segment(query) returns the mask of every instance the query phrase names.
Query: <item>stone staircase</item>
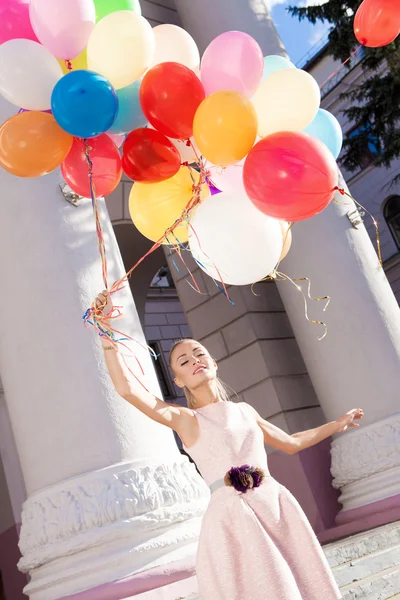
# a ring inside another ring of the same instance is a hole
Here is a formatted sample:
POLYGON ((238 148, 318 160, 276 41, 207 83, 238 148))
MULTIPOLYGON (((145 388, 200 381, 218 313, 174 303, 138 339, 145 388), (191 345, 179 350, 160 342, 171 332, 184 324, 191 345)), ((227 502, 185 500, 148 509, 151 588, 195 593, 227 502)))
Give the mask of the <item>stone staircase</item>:
POLYGON ((400 600, 400 521, 346 538, 324 546, 325 553, 345 600, 400 600))
MULTIPOLYGON (((343 600, 400 600, 400 522, 390 524, 331 543, 324 546, 324 551, 343 595, 343 600)), ((163 589, 164 595, 158 590, 134 597, 134 599, 147 600, 199 600, 197 593, 179 593, 173 585, 163 589)))

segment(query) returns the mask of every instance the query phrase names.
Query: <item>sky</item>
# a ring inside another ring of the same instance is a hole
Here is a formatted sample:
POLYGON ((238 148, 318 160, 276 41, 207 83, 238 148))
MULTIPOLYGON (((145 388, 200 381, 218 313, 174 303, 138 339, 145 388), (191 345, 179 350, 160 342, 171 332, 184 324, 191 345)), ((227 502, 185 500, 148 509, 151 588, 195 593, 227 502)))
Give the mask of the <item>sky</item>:
POLYGON ((273 18, 279 34, 293 63, 297 63, 312 49, 316 50, 322 38, 326 35, 329 28, 329 24, 318 23, 315 25, 310 24, 307 20, 299 22, 297 18, 291 16, 286 9, 289 6, 303 6, 323 3, 323 0, 266 0, 269 7, 270 13, 273 18))

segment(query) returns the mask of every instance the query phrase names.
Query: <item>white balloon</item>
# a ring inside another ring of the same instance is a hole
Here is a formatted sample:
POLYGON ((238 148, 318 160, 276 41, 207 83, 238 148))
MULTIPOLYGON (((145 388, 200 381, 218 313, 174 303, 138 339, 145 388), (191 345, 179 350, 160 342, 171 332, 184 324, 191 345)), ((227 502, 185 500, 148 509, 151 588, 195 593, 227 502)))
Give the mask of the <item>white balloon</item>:
POLYGON ((172 24, 162 24, 153 28, 156 46, 155 55, 152 62, 152 66, 165 62, 176 62, 184 65, 193 70, 199 69, 200 59, 199 51, 195 42, 191 35, 180 27, 172 24))
POLYGON ((317 113, 320 103, 320 89, 315 79, 308 73, 299 69, 289 68, 270 74, 260 85, 252 99, 258 118, 258 134, 263 137, 279 131, 302 131, 312 122, 317 113))
POLYGON ((251 202, 245 194, 222 192, 202 201, 191 217, 189 223, 189 245, 193 256, 208 275, 214 279, 233 285, 247 285, 259 281, 270 274, 276 266, 281 255, 283 242, 280 222, 261 213, 251 202))
POLYGON ((62 69, 56 58, 42 45, 31 40, 23 39, 12 39, 0 45, 0 93, 10 102, 20 107, 31 110, 47 110, 51 108, 51 96, 54 86, 63 75, 62 69))
MULTIPOLYGON (((208 161, 205 162, 205 168, 209 171, 211 183, 220 190, 229 192, 242 193, 246 194, 243 181, 243 168, 246 158, 245 156, 243 159, 234 165, 231 165, 227 167, 223 167, 215 165, 208 161)), ((254 145, 261 139, 258 135, 254 145)))
POLYGON ((110 13, 101 19, 95 26, 89 38, 87 48, 88 68, 106 77, 116 90, 128 86, 141 77, 151 65, 155 49, 155 40, 153 30, 149 22, 143 17, 129 10, 123 10, 110 13))
POLYGON ((243 180, 243 167, 246 157, 236 164, 226 167, 216 166, 211 163, 207 162, 205 168, 210 172, 210 180, 219 190, 239 194, 245 193, 245 190, 243 180))

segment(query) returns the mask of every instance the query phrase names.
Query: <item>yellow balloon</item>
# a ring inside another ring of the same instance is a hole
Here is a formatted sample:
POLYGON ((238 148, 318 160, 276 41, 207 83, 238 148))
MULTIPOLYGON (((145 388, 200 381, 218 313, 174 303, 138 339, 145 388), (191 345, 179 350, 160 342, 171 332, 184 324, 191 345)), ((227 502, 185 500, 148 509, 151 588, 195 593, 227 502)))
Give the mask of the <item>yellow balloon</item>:
POLYGON ((89 69, 101 74, 108 79, 115 89, 119 89, 128 86, 141 77, 151 64, 155 51, 155 37, 150 24, 146 19, 132 11, 125 10, 112 13, 107 15, 96 24, 89 38, 87 49, 88 63, 89 69))
POLYGON ((301 131, 309 125, 316 115, 320 104, 320 89, 315 79, 308 73, 299 69, 290 68, 272 73, 263 81, 253 97, 252 101, 258 117, 258 134, 263 137, 279 131, 301 131))
MULTIPOLYGON (((143 235, 153 241, 158 241, 181 215, 184 209, 193 196, 193 182, 198 183, 200 177, 198 172, 186 166, 182 166, 176 175, 171 178, 158 183, 135 183, 130 191, 129 206, 130 215, 134 224, 143 235)), ((185 222, 176 227, 173 235, 169 236, 169 241, 165 240, 164 244, 176 242, 174 235, 182 243, 186 243, 188 239, 188 232, 187 223, 185 222)), ((201 198, 209 197, 210 193, 208 185, 204 184, 201 191, 201 198)))
MULTIPOLYGON (((87 50, 85 49, 79 56, 69 62, 71 63, 72 70, 88 70, 87 61, 87 50)), ((57 59, 62 69, 65 75, 71 71, 68 67, 65 60, 57 59)))
POLYGON ((257 133, 257 118, 256 113, 249 99, 240 93, 233 91, 220 91, 206 97, 196 111, 193 128, 195 141, 202 155, 214 165, 225 166, 235 164, 246 156, 254 144, 257 133))

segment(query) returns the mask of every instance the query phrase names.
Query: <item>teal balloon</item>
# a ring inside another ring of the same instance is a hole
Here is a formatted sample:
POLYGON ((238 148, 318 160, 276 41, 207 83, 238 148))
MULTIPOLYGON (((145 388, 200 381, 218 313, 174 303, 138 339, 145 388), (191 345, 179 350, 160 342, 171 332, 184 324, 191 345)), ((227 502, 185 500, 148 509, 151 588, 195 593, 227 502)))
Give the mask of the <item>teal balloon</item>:
POLYGON ((318 139, 326 145, 333 155, 335 159, 337 159, 341 150, 343 142, 343 135, 341 127, 337 119, 329 112, 320 108, 317 113, 316 117, 314 119, 304 130, 304 132, 318 139))
POLYGON ((278 55, 271 55, 264 57, 264 69, 262 77, 262 81, 266 79, 270 75, 275 72, 278 71, 290 68, 296 68, 294 64, 288 59, 278 55))
POLYGON ((124 134, 138 128, 143 127, 148 123, 144 115, 140 104, 139 95, 141 79, 126 87, 118 89, 116 92, 118 100, 118 110, 117 115, 113 124, 109 131, 111 133, 120 134, 124 134))

